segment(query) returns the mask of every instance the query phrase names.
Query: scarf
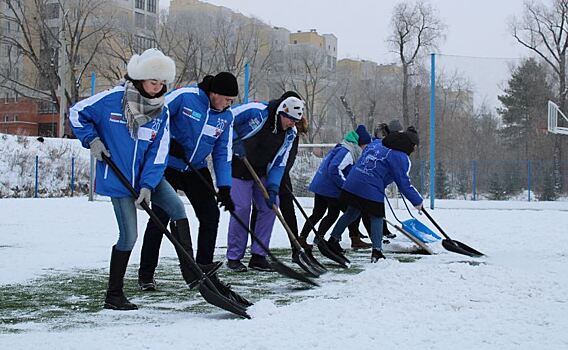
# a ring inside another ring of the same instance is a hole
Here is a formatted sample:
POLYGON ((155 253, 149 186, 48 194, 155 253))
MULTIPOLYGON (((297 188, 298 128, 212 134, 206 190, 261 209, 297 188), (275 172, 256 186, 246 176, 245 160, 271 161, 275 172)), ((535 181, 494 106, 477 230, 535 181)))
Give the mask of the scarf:
POLYGON ((353 158, 354 163, 355 162, 360 158, 362 151, 360 147, 358 145, 358 136, 353 130, 346 135, 344 139, 341 143, 351 154, 353 158))
POLYGON ((137 140, 138 131, 139 127, 160 116, 165 100, 164 96, 153 98, 144 97, 129 79, 124 82, 125 90, 123 100, 123 109, 129 131, 132 138, 137 140))

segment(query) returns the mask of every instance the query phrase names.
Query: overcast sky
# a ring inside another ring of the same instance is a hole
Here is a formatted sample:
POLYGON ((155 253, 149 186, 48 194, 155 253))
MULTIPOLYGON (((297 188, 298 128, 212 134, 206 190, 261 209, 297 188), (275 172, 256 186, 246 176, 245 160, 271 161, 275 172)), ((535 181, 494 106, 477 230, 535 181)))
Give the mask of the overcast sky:
MULTIPOLYGON (((348 1, 328 0, 286 0, 282 1, 264 0, 205 0, 212 4, 224 6, 247 15, 252 15, 271 25, 284 27, 292 31, 315 29, 321 34, 332 33, 338 38, 338 58, 354 58, 367 59, 382 63, 392 62, 396 60, 387 47, 386 40, 389 34, 390 20, 393 8, 399 1, 391 0, 352 0, 348 1)), ((508 26, 512 15, 521 16, 523 0, 430 0, 431 4, 438 9, 440 18, 448 25, 446 41, 440 46, 440 52, 454 55, 502 57, 517 57, 527 55, 527 51, 522 49, 513 39, 508 26)), ((162 0, 161 5, 166 8, 169 4, 169 0, 162 0)))
MULTIPOLYGON (((510 32, 509 25, 513 16, 520 17, 523 9, 523 0, 431 0, 430 2, 439 12, 439 16, 447 26, 446 39, 439 47, 439 53, 450 55, 484 57, 489 59, 441 57, 438 60, 437 70, 447 68, 452 69, 459 68, 475 85, 475 104, 485 101, 492 106, 497 106, 496 94, 502 94, 501 89, 510 75, 510 64, 518 62, 517 58, 530 55, 528 51, 516 43, 510 32)), ((265 0, 205 0, 212 4, 224 6, 250 16, 254 16, 271 25, 284 27, 292 31, 316 29, 320 34, 333 33, 338 39, 338 58, 351 58, 372 60, 379 63, 390 63, 398 61, 385 42, 390 32, 390 20, 394 6, 400 1, 390 0, 285 0, 281 1, 265 0)), ((169 4, 169 0, 161 0, 161 7, 166 8, 169 4)))

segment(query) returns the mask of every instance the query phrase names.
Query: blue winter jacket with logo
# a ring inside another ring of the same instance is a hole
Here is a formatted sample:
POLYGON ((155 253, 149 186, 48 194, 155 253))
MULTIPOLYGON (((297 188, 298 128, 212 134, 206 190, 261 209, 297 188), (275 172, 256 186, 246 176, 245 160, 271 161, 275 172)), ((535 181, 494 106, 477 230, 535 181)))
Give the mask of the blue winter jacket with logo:
MULTIPOLYGON (((89 143, 98 136, 111 154, 111 158, 137 191, 143 187, 154 190, 161 180, 165 169, 168 155, 170 137, 169 132, 169 113, 167 107, 164 107, 161 115, 155 119, 139 127, 137 139, 132 138, 128 129, 122 108, 122 101, 124 93, 124 86, 118 86, 112 89, 104 91, 77 103, 70 110, 70 124, 75 134, 85 148, 90 148, 89 143)), ((98 194, 114 197, 130 197, 130 193, 104 161, 97 161, 96 170, 96 190, 98 194)))
MULTIPOLYGON (((262 133, 258 133, 265 127, 271 127, 271 124, 266 125, 269 117, 269 104, 262 102, 253 102, 234 106, 231 108, 234 118, 234 140, 250 140, 257 135, 262 138, 262 133)), ((266 167, 266 188, 273 190, 278 191, 286 166, 290 151, 298 130, 294 127, 284 131, 283 142, 279 145, 277 150, 268 163, 266 167)), ((262 143, 269 140, 259 140, 259 147, 262 147, 262 143)), ((249 159, 254 166, 255 159, 249 159)), ((277 135, 270 133, 275 139, 277 135)))
POLYGON ((380 140, 374 140, 366 147, 361 156, 347 177, 343 189, 360 197, 377 202, 384 202, 385 188, 394 181, 403 195, 415 206, 422 203, 423 199, 416 189, 412 185, 410 181, 409 174, 411 164, 410 159, 407 154, 401 151, 390 149, 384 146, 380 140))
POLYGON ((328 153, 320 165, 309 187, 310 191, 323 196, 337 198, 340 196, 341 189, 353 165, 354 161, 353 156, 345 146, 341 144, 338 144, 328 153))
POLYGON ((180 171, 190 171, 188 162, 198 169, 207 167, 207 158, 211 153, 215 172, 217 186, 231 186, 231 168, 232 152, 233 116, 230 109, 220 112, 210 108, 210 103, 208 95, 196 85, 177 89, 166 95, 166 103, 169 109, 171 117, 171 136, 184 148, 185 160, 171 155, 167 166, 180 171))

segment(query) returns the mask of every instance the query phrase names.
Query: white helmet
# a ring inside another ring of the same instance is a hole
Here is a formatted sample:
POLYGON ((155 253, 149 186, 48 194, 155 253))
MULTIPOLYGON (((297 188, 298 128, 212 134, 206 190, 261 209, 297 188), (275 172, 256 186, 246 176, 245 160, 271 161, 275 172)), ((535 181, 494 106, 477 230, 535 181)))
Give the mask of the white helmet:
POLYGON ((276 114, 277 116, 280 112, 285 113, 288 118, 298 121, 302 119, 304 111, 304 101, 298 98, 294 97, 288 97, 280 103, 277 109, 276 114))

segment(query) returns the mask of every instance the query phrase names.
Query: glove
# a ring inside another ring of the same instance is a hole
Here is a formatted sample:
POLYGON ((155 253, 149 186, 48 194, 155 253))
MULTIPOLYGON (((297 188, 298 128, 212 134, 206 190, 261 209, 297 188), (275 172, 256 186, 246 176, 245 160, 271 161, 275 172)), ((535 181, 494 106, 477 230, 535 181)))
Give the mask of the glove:
POLYGON ((246 156, 246 150, 244 144, 242 140, 238 140, 233 142, 233 154, 239 158, 242 158, 246 156))
POLYGON ((220 186, 219 189, 217 198, 217 202, 221 204, 220 205, 222 208, 223 206, 225 211, 227 211, 231 212, 235 210, 235 208, 234 204, 230 195, 230 187, 226 186, 220 186))
POLYGON ((142 188, 140 191, 139 195, 135 202, 135 205, 137 209, 143 210, 141 204, 143 201, 147 203, 148 205, 150 204, 151 196, 151 190, 147 188, 142 188))
POLYGON ((269 188, 267 192, 268 192, 269 197, 266 199, 266 203, 268 207, 272 209, 274 204, 276 204, 278 193, 278 191, 272 188, 269 188))
POLYGON ((103 143, 100 139, 101 138, 97 137, 91 141, 89 145, 90 147, 90 152, 92 156, 96 159, 100 161, 103 161, 102 154, 106 155, 108 157, 112 156, 110 154, 103 143))

